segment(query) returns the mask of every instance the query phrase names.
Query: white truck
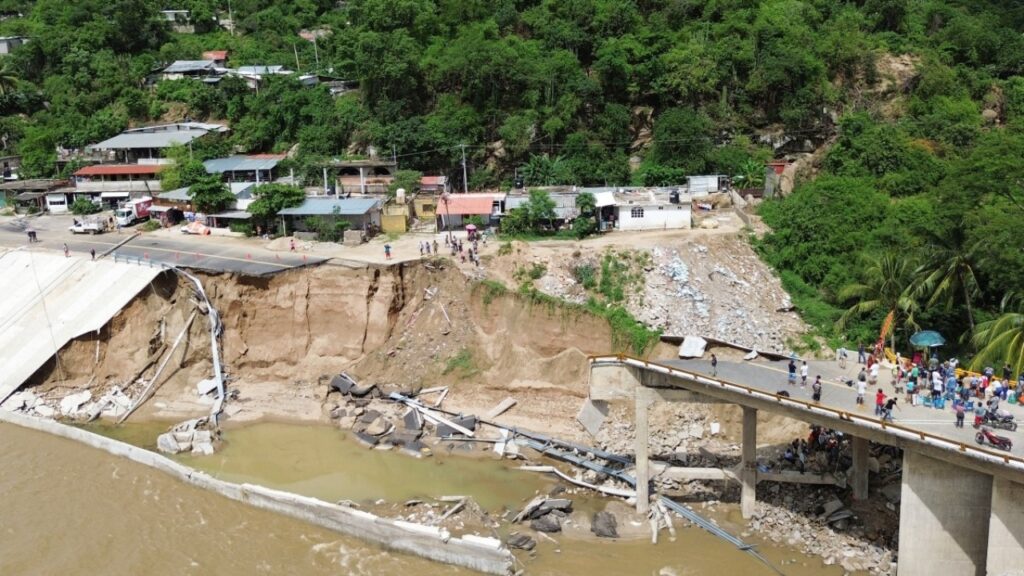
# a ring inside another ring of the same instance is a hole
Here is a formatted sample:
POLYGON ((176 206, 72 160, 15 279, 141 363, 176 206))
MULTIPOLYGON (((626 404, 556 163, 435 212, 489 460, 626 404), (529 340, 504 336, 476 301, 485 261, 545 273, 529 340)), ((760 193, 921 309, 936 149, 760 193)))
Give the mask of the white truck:
POLYGON ((74 218, 73 225, 68 228, 74 234, 97 234, 107 232, 107 220, 103 217, 86 217, 84 218, 74 218))
POLYGON ((126 203, 115 211, 115 219, 118 225, 122 227, 129 226, 141 221, 148 220, 150 216, 150 210, 153 200, 150 196, 132 200, 126 203))

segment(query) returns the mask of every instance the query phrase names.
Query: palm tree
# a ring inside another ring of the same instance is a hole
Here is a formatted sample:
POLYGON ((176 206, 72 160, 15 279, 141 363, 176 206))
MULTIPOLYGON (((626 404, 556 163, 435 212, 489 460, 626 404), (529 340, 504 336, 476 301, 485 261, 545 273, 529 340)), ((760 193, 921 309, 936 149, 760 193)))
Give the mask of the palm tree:
POLYGON ((843 330, 851 318, 880 310, 893 315, 893 328, 891 336, 891 346, 895 351, 895 326, 901 323, 910 328, 916 328, 914 314, 917 310, 917 303, 912 294, 915 267, 911 261, 898 254, 888 252, 869 259, 863 271, 860 282, 851 283, 840 290, 837 298, 842 302, 857 300, 840 318, 835 324, 838 329, 843 330))
POLYGON ((739 183, 741 188, 748 189, 761 187, 764 183, 765 171, 765 165, 753 159, 747 159, 739 168, 739 173, 735 178, 739 183))
POLYGON ((917 279, 913 288, 914 296, 925 300, 924 304, 929 307, 941 303, 949 310, 959 300, 965 305, 970 330, 973 332, 975 324, 971 302, 980 294, 980 287, 974 271, 975 263, 973 247, 967 246, 965 235, 966 222, 952 228, 945 237, 934 239, 928 258, 915 272, 917 279))
POLYGON ((1007 362, 1018 375, 1024 368, 1024 296, 1010 292, 1004 296, 1001 306, 1001 315, 995 319, 981 323, 977 327, 971 341, 979 351, 970 364, 973 369, 979 370, 987 366, 998 366, 1000 362, 1007 362))
POLYGON ((20 81, 20 80, 16 72, 9 64, 6 64, 2 67, 0 67, 0 95, 5 95, 10 93, 16 89, 20 81))

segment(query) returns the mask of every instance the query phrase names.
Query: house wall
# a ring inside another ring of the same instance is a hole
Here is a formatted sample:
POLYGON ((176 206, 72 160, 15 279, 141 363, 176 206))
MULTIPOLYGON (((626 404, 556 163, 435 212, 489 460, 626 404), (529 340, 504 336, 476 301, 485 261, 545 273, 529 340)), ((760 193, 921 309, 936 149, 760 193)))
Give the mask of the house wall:
POLYGON ((384 214, 381 219, 381 229, 386 233, 403 233, 407 231, 407 218, 403 215, 390 215, 384 214))
POLYGON ((659 204, 657 205, 622 205, 616 207, 619 230, 687 229, 691 227, 691 210, 689 204, 659 204))
POLYGON ((431 197, 419 198, 415 198, 413 202, 415 217, 421 220, 426 220, 436 218, 437 199, 431 195, 431 197))
POLYGON ((53 214, 63 214, 69 212, 69 206, 67 197, 62 193, 46 194, 46 205, 49 212, 53 214))

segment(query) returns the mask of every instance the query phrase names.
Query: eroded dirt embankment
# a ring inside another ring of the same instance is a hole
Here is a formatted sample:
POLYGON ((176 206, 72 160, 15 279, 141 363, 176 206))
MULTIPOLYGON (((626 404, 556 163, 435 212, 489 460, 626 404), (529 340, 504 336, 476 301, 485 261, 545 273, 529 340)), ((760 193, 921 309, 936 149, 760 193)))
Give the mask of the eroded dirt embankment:
MULTIPOLYGON (((356 269, 330 265, 288 272, 266 279, 222 275, 202 277, 206 290, 223 318, 222 351, 230 388, 239 392, 229 416, 238 420, 266 417, 311 420, 324 418, 322 405, 326 390, 321 377, 347 370, 362 381, 396 389, 448 385, 453 388, 446 405, 465 409, 486 408, 511 393, 520 403, 513 417, 520 425, 551 423, 555 414, 561 425, 547 427, 551 432, 566 431, 587 389, 587 355, 612 351, 611 334, 606 321, 590 315, 522 301, 514 296, 485 296, 457 270, 435 263, 356 269)), ((74 341, 61 352, 61 371, 49 364, 35 376, 36 391, 58 399, 74 389, 91 388, 95 398, 115 385, 135 394, 141 391, 140 378, 150 379, 196 307, 189 285, 168 274, 159 278, 96 335, 74 341)), ((137 417, 174 419, 207 413, 209 408, 196 394, 194 385, 211 374, 209 332, 202 314, 189 325, 188 336, 165 368, 158 391, 137 417)))

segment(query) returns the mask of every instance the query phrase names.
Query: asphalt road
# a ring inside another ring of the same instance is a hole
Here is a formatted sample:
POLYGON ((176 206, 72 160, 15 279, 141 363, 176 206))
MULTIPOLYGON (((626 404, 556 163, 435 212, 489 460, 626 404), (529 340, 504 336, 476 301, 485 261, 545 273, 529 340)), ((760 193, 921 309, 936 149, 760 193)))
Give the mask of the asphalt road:
MULTIPOLYGON (((816 375, 821 375, 824 384, 820 403, 829 407, 870 416, 874 415, 874 400, 878 386, 868 386, 863 407, 856 404, 856 383, 851 388, 842 383, 847 379, 856 379, 860 366, 849 360, 846 369, 840 369, 836 362, 808 360, 809 374, 807 386, 801 388, 798 363, 797 381, 795 385, 788 384, 788 361, 773 362, 760 359, 753 362, 739 362, 719 360, 717 374, 721 379, 773 393, 786 389, 793 398, 811 401, 811 385, 816 375)), ((899 404, 894 413, 894 421, 899 424, 957 441, 974 444, 976 431, 972 426, 973 414, 966 414, 964 429, 955 428, 955 416, 949 401, 944 409, 936 409, 920 406, 915 407, 905 402, 905 392, 898 394, 899 404)), ((997 429, 992 430, 995 434, 1010 438, 1013 443, 1013 454, 1024 456, 1024 408, 1001 401, 1000 408, 1012 412, 1021 427, 1015 432, 997 429)), ((711 369, 709 360, 690 360, 671 359, 658 361, 663 364, 711 376, 711 369)), ((883 367, 879 377, 879 384, 888 398, 895 394, 890 371, 883 367)), ((995 449, 987 444, 988 449, 995 449)))
POLYGON ((195 237, 171 238, 164 236, 134 235, 134 228, 124 228, 120 234, 113 232, 94 235, 72 234, 68 231, 72 218, 68 216, 46 216, 26 219, 5 218, 0 221, 0 247, 15 248, 29 245, 26 228, 30 227, 37 232, 38 243, 33 247, 61 251, 65 242, 72 253, 87 254, 94 249, 98 257, 109 250, 116 249, 110 257, 135 262, 141 265, 171 265, 211 272, 226 272, 257 276, 266 276, 289 269, 322 263, 325 258, 289 253, 279 253, 248 245, 243 241, 230 238, 195 237))

